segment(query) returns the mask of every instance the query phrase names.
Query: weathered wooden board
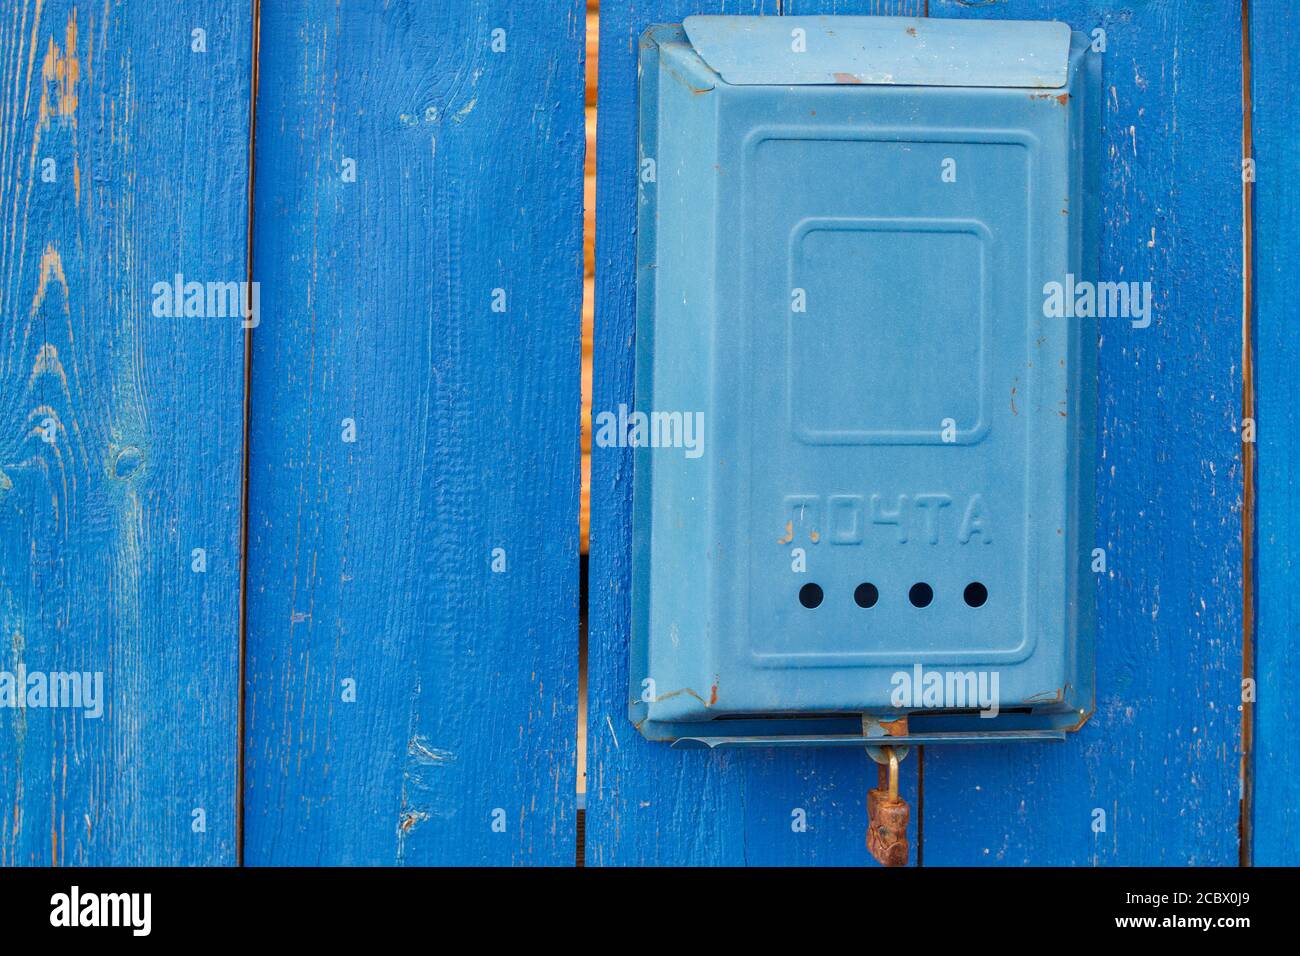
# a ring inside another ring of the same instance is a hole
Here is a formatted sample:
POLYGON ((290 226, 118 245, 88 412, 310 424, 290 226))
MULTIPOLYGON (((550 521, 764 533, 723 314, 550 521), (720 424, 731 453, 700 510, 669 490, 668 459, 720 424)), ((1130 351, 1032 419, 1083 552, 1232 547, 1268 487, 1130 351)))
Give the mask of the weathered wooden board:
MULTIPOLYGON (((851 865, 865 863, 866 791, 876 783, 876 769, 863 751, 681 751, 645 741, 627 719, 632 456, 629 449, 595 447, 592 452, 590 574, 589 688, 586 861, 590 865, 659 864, 688 865, 851 865), (798 833, 793 826, 796 810, 803 810, 808 829, 798 833)), ((779 13, 772 1, 692 3, 658 0, 628 9, 618 3, 601 10, 598 145, 598 201, 593 411, 597 412, 632 403, 635 264, 637 107, 637 39, 649 24, 678 22, 691 13, 779 13)), ((801 2, 785 5, 798 13, 920 13, 921 3, 801 2)), ((914 799, 917 760, 904 761, 903 793, 914 799)))
POLYGON ((239 316, 215 317, 218 303, 201 296, 204 314, 158 315, 154 283, 245 281, 252 9, 244 0, 155 4, 7 3, 0 15, 0 468, 0 672, 90 673, 82 708, 0 709, 0 864, 231 864, 236 857, 239 560, 244 336, 239 316))
POLYGON ((1151 327, 1137 330, 1122 320, 1101 320, 1097 546, 1106 549, 1108 571, 1098 578, 1097 709, 1088 725, 1062 745, 927 750, 925 757, 925 862, 929 864, 1236 864, 1238 857, 1241 671, 1241 472, 1240 449, 1242 245, 1240 8, 1234 3, 1009 2, 992 5, 930 2, 930 15, 1062 20, 1083 31, 1106 30, 1102 279, 1152 281, 1155 306, 1151 327), (1097 809, 1105 812, 1105 832, 1094 832, 1097 809))
POLYGON ((1251 4, 1251 46, 1254 155, 1257 173, 1254 191, 1255 361, 1257 436, 1257 609, 1255 734, 1254 863, 1261 865, 1295 865, 1300 859, 1300 806, 1296 800, 1300 766, 1300 743, 1286 716, 1300 698, 1300 590, 1296 586, 1295 562, 1300 544, 1300 525, 1294 505, 1300 490, 1300 395, 1295 382, 1300 361, 1300 299, 1294 286, 1300 247, 1300 110, 1292 91, 1300 66, 1293 5, 1275 0, 1257 0, 1251 4))
POLYGON ((253 258, 266 318, 254 337, 249 536, 245 860, 253 864, 573 863, 578 591, 579 384, 583 130, 583 0, 529 3, 340 5, 322 2, 262 5, 253 258))

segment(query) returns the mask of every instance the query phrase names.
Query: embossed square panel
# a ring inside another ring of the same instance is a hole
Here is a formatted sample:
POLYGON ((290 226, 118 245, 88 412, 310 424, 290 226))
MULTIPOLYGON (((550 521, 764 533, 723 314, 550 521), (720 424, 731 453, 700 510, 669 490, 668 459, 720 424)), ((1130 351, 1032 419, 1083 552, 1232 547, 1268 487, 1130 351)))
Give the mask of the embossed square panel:
POLYGON ((1078 725, 1092 709, 1092 579, 1096 328, 1083 321, 1045 317, 1044 285, 1095 274, 1097 235, 1094 185, 1100 114, 1097 59, 1064 24, 863 18, 694 17, 646 32, 641 47, 636 407, 623 436, 635 450, 630 713, 644 734, 660 739, 860 741, 862 719, 908 719, 962 739, 1059 732, 1078 725), (998 717, 970 718, 971 707, 898 699, 899 674, 918 682, 930 674, 991 677, 998 717), (699 421, 699 443, 684 443, 681 423, 699 421))
MULTIPOLYGON (((985 333, 987 328, 986 227, 975 220, 805 218, 792 229, 788 263, 789 287, 802 295, 803 311, 794 312, 778 299, 775 319, 789 326, 786 373, 788 405, 795 436, 806 444, 892 444, 942 440, 940 422, 953 416, 955 441, 969 444, 985 432, 985 333), (944 274, 927 273, 926 263, 947 262, 944 274), (891 368, 890 376, 863 374, 880 365, 891 368)), ((756 279, 766 272, 760 263, 756 279)))

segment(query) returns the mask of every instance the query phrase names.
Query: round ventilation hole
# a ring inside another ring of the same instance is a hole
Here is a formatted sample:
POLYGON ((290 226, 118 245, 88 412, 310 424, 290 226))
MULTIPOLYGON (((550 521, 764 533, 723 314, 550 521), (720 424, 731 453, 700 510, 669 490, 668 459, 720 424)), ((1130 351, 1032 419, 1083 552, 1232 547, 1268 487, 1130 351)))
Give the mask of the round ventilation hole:
POLYGON ((877 603, 879 595, 877 588, 873 583, 865 582, 858 585, 854 592, 854 600, 858 606, 865 609, 873 607, 877 603))

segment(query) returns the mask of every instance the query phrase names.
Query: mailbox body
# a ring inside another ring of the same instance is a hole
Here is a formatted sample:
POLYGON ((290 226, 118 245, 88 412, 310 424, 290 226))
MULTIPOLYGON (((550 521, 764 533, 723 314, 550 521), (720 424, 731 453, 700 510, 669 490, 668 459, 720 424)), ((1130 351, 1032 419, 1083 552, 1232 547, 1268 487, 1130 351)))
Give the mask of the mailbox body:
POLYGON ((907 713, 913 724, 974 739, 1028 733, 1055 736, 1082 723, 1093 708, 1093 488, 1096 399, 1096 323, 1044 315, 1044 286, 1095 278, 1098 241, 1095 201, 1100 117, 1098 57, 1063 24, 863 18, 700 17, 650 29, 641 40, 638 263, 635 410, 647 416, 634 454, 633 591, 629 702, 632 721, 654 739, 827 741, 860 738, 862 714, 888 721, 907 713), (921 698, 931 674, 959 689, 969 674, 988 682, 984 699, 921 698), (674 428, 695 421, 704 427, 695 448, 673 443, 674 428), (972 583, 988 595, 977 608, 965 599, 972 583), (911 599, 918 583, 933 593, 925 607, 911 599), (817 607, 804 606, 809 583, 822 591, 817 607))

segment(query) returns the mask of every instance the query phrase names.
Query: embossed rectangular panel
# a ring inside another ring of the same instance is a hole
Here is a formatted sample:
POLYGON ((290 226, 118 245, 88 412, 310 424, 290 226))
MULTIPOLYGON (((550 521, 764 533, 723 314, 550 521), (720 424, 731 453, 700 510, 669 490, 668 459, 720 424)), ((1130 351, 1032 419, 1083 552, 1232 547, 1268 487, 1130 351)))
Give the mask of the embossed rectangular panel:
MULTIPOLYGON (((1092 710, 1092 490, 1096 328, 1092 321, 1046 315, 1048 283, 1078 283, 1095 276, 1095 143, 1099 124, 1098 65, 1082 36, 1060 23, 946 23, 898 18, 692 17, 680 26, 654 27, 642 39, 636 411, 624 437, 636 446, 631 717, 648 737, 745 736, 756 724, 735 720, 818 715, 833 719, 798 723, 802 734, 854 732, 844 715, 899 716, 896 675, 915 670, 995 673, 1000 717, 970 725, 981 731, 1071 728, 1092 710), (674 441, 679 413, 681 422, 702 421, 701 441, 674 441)), ((928 715, 955 718, 951 705, 928 715)))

